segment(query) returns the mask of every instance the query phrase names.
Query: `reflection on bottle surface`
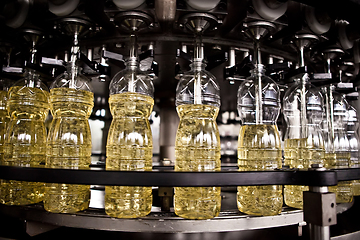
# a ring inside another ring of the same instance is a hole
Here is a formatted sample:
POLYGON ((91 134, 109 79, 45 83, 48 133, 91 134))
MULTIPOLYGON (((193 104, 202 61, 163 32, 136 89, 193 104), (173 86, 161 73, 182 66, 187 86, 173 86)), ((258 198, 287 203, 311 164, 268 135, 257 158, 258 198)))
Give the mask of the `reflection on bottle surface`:
MULTIPOLYGON (((176 158, 175 171, 220 171, 221 167, 220 156, 220 140, 217 125, 215 120, 218 114, 219 108, 211 105, 195 104, 183 104, 176 107, 180 117, 180 121, 176 137, 176 143, 175 154, 176 158)), ((174 206, 175 212, 178 216, 190 219, 209 219, 218 216, 221 204, 220 187, 175 187, 174 206)))
MULTIPOLYGON (((282 157, 279 134, 276 125, 245 125, 241 127, 239 135, 238 154, 238 165, 240 171, 252 171, 271 170, 281 167, 281 159, 282 157)), ((276 215, 282 212, 281 211, 283 202, 281 185, 267 185, 263 186, 238 186, 237 202, 239 210, 244 213, 256 215, 276 215)))
MULTIPOLYGON (((153 97, 138 93, 127 92, 111 95, 109 99, 110 109, 114 117, 110 127, 107 143, 107 153, 106 170, 131 171, 151 171, 152 167, 152 137, 149 120, 148 119, 151 113, 154 102, 153 97)), ((150 213, 152 204, 152 188, 139 186, 105 186, 105 211, 110 216, 120 218, 135 218, 145 216, 150 213)))
MULTIPOLYGON (((48 136, 48 142, 46 166, 52 168, 88 169, 91 162, 91 134, 88 119, 91 113, 93 106, 93 93, 89 91, 62 87, 50 89, 50 101, 53 118, 52 124, 48 136)), ((60 184, 50 183, 46 185, 45 191, 44 206, 45 210, 52 212, 69 213, 74 213, 88 208, 89 203, 90 185, 60 184)))
MULTIPOLYGON (((46 132, 44 122, 47 115, 49 107, 48 102, 49 93, 45 90, 36 87, 18 86, 12 86, 9 91, 9 98, 7 108, 11 116, 5 139, 4 150, 4 157, 2 164, 10 166, 33 167, 38 167, 45 163, 46 141, 46 132)), ((39 202, 43 200, 44 192, 44 183, 9 180, 1 180, 0 202, 4 204, 13 205, 25 205, 39 202)))

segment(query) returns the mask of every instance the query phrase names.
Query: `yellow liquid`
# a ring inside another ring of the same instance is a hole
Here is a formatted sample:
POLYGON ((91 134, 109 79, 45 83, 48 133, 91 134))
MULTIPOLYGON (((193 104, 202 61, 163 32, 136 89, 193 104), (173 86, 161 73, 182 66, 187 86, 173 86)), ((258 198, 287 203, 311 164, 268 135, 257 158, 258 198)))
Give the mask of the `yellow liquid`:
POLYGON ((4 149, 3 144, 4 146, 4 140, 8 124, 10 119, 7 112, 6 108, 7 96, 7 91, 0 90, 0 162, 2 162, 4 158, 4 149))
MULTIPOLYGON (((238 144, 238 161, 239 171, 258 171, 271 170, 281 167, 281 160, 282 156, 279 133, 276 125, 243 125, 240 129, 238 144)), ((281 213, 283 201, 281 185, 267 185, 263 186, 238 186, 237 203, 239 211, 247 214, 258 215, 276 215, 281 213)))
MULTIPOLYGON (((325 152, 324 148, 321 149, 312 147, 313 143, 309 143, 307 138, 303 139, 286 139, 284 143, 285 166, 288 165, 292 168, 304 169, 308 169, 313 164, 324 164, 324 156, 325 152)), ((306 186, 288 185, 284 187, 284 200, 286 205, 292 207, 302 209, 303 207, 303 191, 308 191, 310 187, 306 186)))
MULTIPOLYGON (((152 171, 152 136, 148 118, 149 118, 154 102, 151 97, 142 94, 129 92, 111 95, 109 99, 109 103, 113 118, 108 134, 107 145, 107 149, 106 170, 133 171, 152 171)), ((108 215, 112 217, 123 218, 135 218, 145 216, 150 213, 152 205, 152 188, 139 186, 105 186, 105 210, 108 215)))
POLYGON ((355 196, 359 196, 360 194, 360 180, 354 180, 352 183, 352 195, 355 196))
MULTIPOLYGON (((354 167, 358 168, 360 167, 359 150, 357 147, 355 148, 351 148, 350 154, 351 156, 350 160, 351 166, 349 167, 354 167)), ((352 192, 353 196, 359 196, 360 194, 360 180, 353 180, 352 183, 352 192)), ((357 143, 357 138, 351 140, 351 141, 355 140, 356 142, 356 146, 358 146, 357 143)), ((351 143, 350 144, 351 146, 351 143)))
MULTIPOLYGON (((214 106, 206 105, 185 104, 177 107, 177 110, 180 117, 180 121, 176 136, 175 151, 175 171, 221 171, 220 150, 220 141, 218 128, 215 120, 218 114, 219 108, 214 106)), ((221 187, 175 187, 174 206, 175 214, 181 217, 191 219, 209 219, 218 216, 221 206, 221 187)))
MULTIPOLYGON (((31 167, 38 167, 45 164, 46 140, 46 133, 44 121, 48 113, 49 106, 48 103, 49 92, 36 88, 15 86, 9 89, 9 99, 7 105, 7 109, 11 116, 4 145, 4 159, 1 164, 12 166, 31 167)), ((23 205, 35 203, 42 201, 44 193, 44 183, 9 180, 1 180, 0 203, 11 205, 23 205)))
MULTIPOLYGON (((337 186, 333 186, 329 187, 329 191, 331 192, 335 192, 336 194, 336 202, 339 203, 347 203, 352 201, 352 182, 350 181, 341 181, 343 182, 339 182, 337 186)), ((327 168, 346 168, 349 166, 350 156, 350 152, 339 152, 337 153, 326 153, 325 156, 325 161, 327 168)))
MULTIPOLYGON (((88 91, 65 88, 55 88, 50 91, 50 105, 53 116, 54 117, 49 131, 46 163, 46 167, 53 168, 88 169, 91 162, 91 134, 88 119, 91 113, 93 106, 93 93, 88 91)), ((88 208, 90 199, 90 185, 58 184, 48 183, 45 188, 44 207, 48 212, 65 213, 74 213, 88 208)))

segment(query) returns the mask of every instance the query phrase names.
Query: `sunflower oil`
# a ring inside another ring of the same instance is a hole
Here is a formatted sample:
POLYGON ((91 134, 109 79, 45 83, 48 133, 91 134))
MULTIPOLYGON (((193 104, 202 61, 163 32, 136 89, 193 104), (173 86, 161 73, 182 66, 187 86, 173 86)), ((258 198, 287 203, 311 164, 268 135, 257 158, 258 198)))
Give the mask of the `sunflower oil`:
MULTIPOLYGON (((329 187, 329 192, 333 192, 336 193, 336 202, 339 203, 346 203, 351 202, 353 198, 352 187, 352 181, 340 181, 337 186, 333 186, 329 187)), ((327 168, 333 169, 336 168, 346 168, 349 166, 350 156, 350 152, 338 152, 336 153, 326 153, 325 156, 325 160, 327 168)))
POLYGON ((8 99, 7 93, 8 95, 7 91, 1 90, 0 91, 0 162, 2 162, 4 157, 4 149, 3 144, 4 146, 4 140, 6 132, 7 127, 9 122, 9 117, 6 109, 7 97, 8 99))
MULTIPOLYGON (((202 104, 183 104, 176 107, 180 117, 180 121, 176 136, 175 151, 176 162, 175 165, 175 171, 221 171, 220 152, 220 141, 218 128, 215 120, 218 114, 219 108, 214 106, 202 104)), ((176 215, 184 218, 193 219, 210 219, 219 215, 221 204, 220 187, 175 187, 174 207, 176 215)))
MULTIPOLYGON (((48 145, 47 152, 46 167, 55 168, 88 169, 91 162, 91 134, 88 119, 91 113, 93 106, 93 93, 85 90, 78 90, 70 88, 59 87, 51 89, 50 94, 50 103, 53 119, 51 127, 48 136, 48 145)), ((88 208, 89 204, 90 186, 88 185, 62 184, 48 183, 45 188, 44 209, 50 212, 63 213, 74 213, 88 208)))
MULTIPOLYGON (((45 164, 46 140, 46 131, 44 123, 46 117, 48 113, 49 106, 48 101, 49 93, 45 90, 36 87, 20 86, 12 86, 8 93, 9 99, 7 105, 8 112, 10 115, 10 120, 9 125, 5 139, 4 148, 4 158, 2 162, 4 165, 26 167, 39 167, 45 164)), ((9 205, 25 205, 39 202, 43 200, 44 192, 44 183, 9 180, 1 180, 0 202, 9 205)))
MULTIPOLYGON (((110 108, 113 118, 109 131, 107 142, 107 149, 106 170, 131 171, 152 171, 152 137, 149 120, 148 119, 151 113, 154 102, 153 98, 143 94, 132 92, 125 92, 116 94, 110 95, 109 102, 110 108)), ((150 213, 152 205, 152 188, 139 186, 105 186, 105 210, 108 215, 112 217, 123 218, 135 218, 145 216, 150 213)))
MULTIPOLYGON (((256 171, 273 170, 281 167, 282 154, 281 150, 279 133, 276 125, 255 124, 253 125, 244 125, 240 128, 238 148, 238 161, 239 171, 256 171)), ((281 213, 283 201, 281 185, 267 185, 263 186, 238 186, 237 204, 240 211, 247 214, 258 215, 276 215, 281 213)))
MULTIPOLYGON (((303 138, 301 139, 286 139, 284 143, 285 164, 293 168, 303 169, 307 169, 313 164, 324 164, 324 156, 325 152, 324 148, 319 148, 311 147, 317 144, 308 143, 308 138, 303 138)), ((286 185, 284 188, 284 196, 285 204, 288 206, 301 209, 303 208, 303 191, 309 191, 309 186, 286 185)))

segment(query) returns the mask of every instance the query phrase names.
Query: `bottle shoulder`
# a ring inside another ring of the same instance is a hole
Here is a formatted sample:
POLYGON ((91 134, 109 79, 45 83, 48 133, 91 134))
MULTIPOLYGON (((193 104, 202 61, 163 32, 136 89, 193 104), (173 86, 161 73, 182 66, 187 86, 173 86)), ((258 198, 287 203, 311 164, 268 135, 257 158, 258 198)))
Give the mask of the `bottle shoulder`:
POLYGON ((112 79, 109 86, 110 95, 129 92, 139 93, 145 95, 147 95, 153 98, 154 97, 154 93, 153 78, 148 75, 147 73, 142 71, 138 68, 131 70, 127 68, 118 72, 112 79))

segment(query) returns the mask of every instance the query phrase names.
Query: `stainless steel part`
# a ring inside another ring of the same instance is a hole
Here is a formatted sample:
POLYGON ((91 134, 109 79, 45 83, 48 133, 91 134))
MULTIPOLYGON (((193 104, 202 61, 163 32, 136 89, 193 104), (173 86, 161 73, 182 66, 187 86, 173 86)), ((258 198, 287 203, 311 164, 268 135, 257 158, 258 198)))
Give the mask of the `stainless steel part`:
POLYGON ((174 192, 174 188, 170 187, 159 187, 158 190, 158 196, 160 197, 161 211, 170 212, 171 204, 172 206, 174 192))
POLYGON ((145 13, 136 11, 125 11, 127 12, 122 12, 116 15, 114 21, 118 26, 120 28, 124 31, 129 32, 137 32, 145 30, 150 26, 152 25, 154 21, 152 17, 149 15, 145 13))
POLYGON ((304 192, 304 202, 311 203, 304 207, 304 220, 309 223, 320 226, 330 226, 336 224, 336 210, 335 193, 331 193, 325 192, 326 193, 312 192, 304 192))
POLYGON ((156 15, 159 20, 159 21, 164 22, 172 23, 175 19, 176 11, 176 0, 156 0, 155 3, 155 11, 156 15))
MULTIPOLYGON (((309 227, 311 240, 330 240, 330 225, 336 224, 336 206, 335 193, 328 193, 328 187, 324 186, 309 186, 309 192, 304 192, 304 220, 306 217, 309 227), (316 210, 316 206, 321 209, 320 211, 316 210)), ((321 164, 312 164, 310 170, 315 171, 323 171, 327 169, 321 164)))
POLYGON ((165 159, 170 160, 172 164, 174 164, 175 158, 175 141, 176 133, 178 126, 179 122, 179 118, 176 111, 175 107, 164 107, 160 109, 160 118, 164 120, 160 122, 160 161, 167 160, 165 159))
POLYGON ((90 22, 86 20, 77 18, 68 17, 62 19, 58 22, 60 29, 70 36, 74 36, 74 34, 77 34, 79 36, 85 35, 92 25, 91 22, 90 22))
POLYGON ((293 39, 292 41, 294 45, 299 53, 299 61, 298 63, 300 67, 304 67, 305 65, 305 59, 304 52, 305 48, 308 48, 314 41, 318 41, 319 39, 316 35, 312 34, 296 34, 293 39))
MULTIPOLYGON (((52 9, 53 2, 61 5, 72 4, 73 10, 69 11, 63 19, 63 31, 70 33, 79 32, 78 26, 86 29, 95 22, 101 33, 100 36, 92 36, 82 40, 82 45, 88 49, 95 49, 105 43, 110 52, 115 44, 124 46, 129 36, 122 32, 137 31, 144 32, 149 29, 156 29, 148 34, 139 34, 139 42, 143 43, 154 42, 155 59, 159 64, 159 78, 155 79, 157 103, 155 107, 161 118, 160 128, 161 160, 174 160, 174 146, 176 129, 178 124, 178 118, 174 104, 174 90, 176 86, 173 70, 176 62, 174 51, 180 46, 179 42, 190 45, 194 41, 193 34, 184 34, 181 30, 192 31, 206 31, 206 35, 202 39, 207 51, 210 45, 220 45, 225 52, 229 48, 253 49, 253 43, 244 37, 241 26, 245 18, 241 18, 240 7, 251 12, 251 6, 242 6, 251 1, 227 0, 222 0, 220 4, 227 4, 226 11, 219 8, 208 11, 197 11, 188 7, 185 0, 162 0, 148 1, 134 10, 128 11, 110 7, 112 0, 100 1, 106 4, 105 12, 95 0, 87 1, 80 1, 50 0, 49 4, 51 12, 55 13, 52 9), (89 16, 87 11, 92 4, 112 20, 105 24, 100 14, 89 16), (106 35, 106 24, 117 26, 120 33, 106 35), (240 17, 230 19, 231 11, 240 17), (78 9, 73 4, 81 2, 78 9), (217 28, 221 31, 209 31, 217 28), (179 7, 175 4, 184 5, 179 7)), ((193 221, 177 218, 172 214, 162 215, 155 212, 147 218, 136 220, 124 220, 112 219, 104 215, 102 211, 93 210, 73 215, 50 214, 35 206, 25 207, 9 207, 1 206, 0 208, 10 209, 8 213, 21 219, 29 218, 26 222, 28 233, 36 234, 39 228, 47 229, 46 225, 51 226, 59 225, 73 227, 85 225, 89 228, 96 227, 125 230, 135 228, 145 234, 146 231, 155 232, 158 228, 168 232, 183 231, 177 235, 173 234, 173 239, 182 239, 186 238, 182 233, 193 232, 200 234, 204 231, 211 232, 206 235, 201 235, 202 239, 214 238, 216 231, 231 231, 266 228, 293 224, 301 226, 305 222, 299 222, 301 211, 285 209, 282 215, 271 217, 256 217, 241 215, 235 210, 222 213, 221 217, 207 221, 193 221), (42 221, 48 221, 52 224, 36 222, 43 217, 42 221)), ((306 7, 305 12, 306 23, 301 19, 297 19, 297 23, 301 24, 307 31, 307 23, 311 31, 323 35, 318 37, 321 43, 333 41, 336 37, 326 34, 332 24, 332 20, 329 16, 323 17, 328 9, 328 4, 320 8, 306 7)), ((33 21, 32 3, 41 1, 29 0, 13 0, 22 4, 12 19, 6 19, 5 24, 13 28, 14 32, 20 32, 20 28, 36 25, 37 21, 33 21)), ((262 53, 283 57, 285 61, 296 61, 297 57, 294 52, 269 39, 262 47, 262 53)), ((234 105, 232 97, 236 96, 236 92, 236 84, 222 87, 222 98, 227 102, 221 106, 234 105)), ((282 19, 276 20, 270 23, 276 25, 283 34, 288 29, 287 20, 291 20, 292 16, 288 14, 282 19)), ((108 95, 106 83, 100 83, 93 81, 96 91, 107 97, 108 95)), ((100 189, 93 189, 92 193, 99 195, 93 199, 98 198, 99 208, 103 208, 104 191, 100 189)), ((4 72, 21 73, 24 69, 8 65, 2 68, 4 72)), ((328 233, 328 228, 314 227, 312 231, 322 237, 328 233)), ((337 212, 342 213, 352 207, 353 203, 337 205, 337 212)), ((356 42, 353 51, 355 63, 359 63, 359 43, 356 42)), ((109 123, 109 119, 105 120, 103 150, 105 154, 105 146, 109 123)), ((103 51, 105 58, 121 60, 123 55, 108 55, 108 51, 103 51)), ((360 232, 344 235, 344 239, 359 239, 360 232)), ((254 14, 248 14, 246 20, 257 20, 262 19, 254 14)), ((269 0, 264 2, 270 6, 284 1, 269 0)), ((267 31, 259 31, 254 29, 255 36, 266 35, 267 31)), ((222 71, 218 68, 212 70, 218 76, 222 76, 222 71)), ((311 191, 326 191, 321 187, 314 187, 311 191)), ((51 21, 61 22, 61 18, 52 16, 51 21)), ((112 66, 112 74, 117 72, 119 66, 112 66)), ((290 1, 286 3, 291 7, 299 2, 290 1)), ((311 59, 305 59, 313 64, 318 61, 311 59)), ((36 19, 49 19, 44 15, 36 19)), ((115 48, 119 52, 123 53, 119 46, 115 48)), ((231 63, 236 62, 234 53, 231 63)), ((52 29, 45 28, 52 35, 52 29)), ((346 54, 351 54, 352 50, 348 50, 346 54)), ((359 110, 360 100, 356 104, 359 110)), ((331 239, 342 239, 342 237, 335 237, 331 239)), ((326 58, 332 54, 326 53, 326 58)), ((289 24, 290 28, 297 27, 289 24)), ((271 30, 276 27, 268 26, 271 30)), ((346 32, 343 27, 342 33, 346 32)), ((94 57, 95 62, 99 59, 94 57)), ((350 25, 355 24, 350 21, 350 25)))
POLYGON ((196 34, 201 34, 207 31, 213 30, 217 26, 218 22, 217 18, 214 15, 206 13, 192 13, 185 15, 181 18, 180 22, 181 22, 182 26, 185 26, 185 30, 189 31, 196 34))
POLYGON ((332 237, 331 236, 331 240, 356 240, 360 239, 360 231, 358 231, 351 233, 338 236, 332 237))
POLYGON ((153 212, 146 217, 139 219, 117 219, 107 216, 104 212, 90 209, 80 213, 74 214, 59 214, 49 213, 43 210, 42 206, 38 205, 24 207, 18 206, 17 207, 0 205, 0 211, 10 216, 15 217, 29 221, 39 222, 59 226, 112 231, 132 232, 183 233, 220 232, 229 232, 245 230, 251 230, 269 228, 293 225, 297 225, 303 222, 302 210, 284 210, 281 215, 258 217, 241 214, 236 210, 230 210, 226 212, 222 212, 219 216, 213 219, 204 221, 190 220, 180 218, 175 216, 174 213, 153 212))
POLYGON ((229 51, 229 62, 228 66, 230 66, 230 67, 235 65, 236 63, 236 52, 235 48, 231 47, 229 51))

